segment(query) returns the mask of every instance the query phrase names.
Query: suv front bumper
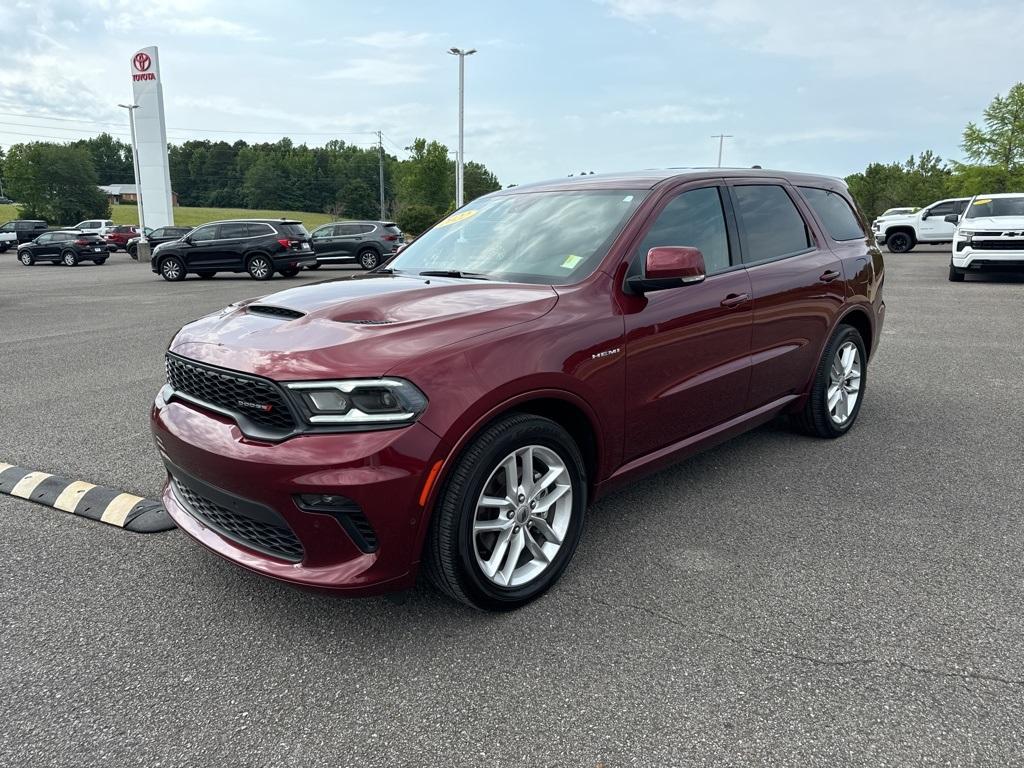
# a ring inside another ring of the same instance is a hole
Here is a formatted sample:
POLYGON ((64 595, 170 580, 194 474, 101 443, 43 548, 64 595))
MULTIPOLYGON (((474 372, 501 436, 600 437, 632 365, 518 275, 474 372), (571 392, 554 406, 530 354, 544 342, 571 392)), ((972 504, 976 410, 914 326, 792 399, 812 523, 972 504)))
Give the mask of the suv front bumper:
POLYGON ((275 444, 247 439, 233 421, 178 401, 166 402, 158 396, 151 411, 151 426, 157 446, 169 475, 161 498, 169 514, 184 532, 221 556, 252 571, 299 586, 341 594, 365 596, 412 586, 420 556, 418 542, 427 511, 418 503, 440 438, 421 424, 385 431, 300 435, 275 444), (342 496, 354 503, 358 519, 354 521, 346 515, 305 511, 298 505, 299 494, 342 496))

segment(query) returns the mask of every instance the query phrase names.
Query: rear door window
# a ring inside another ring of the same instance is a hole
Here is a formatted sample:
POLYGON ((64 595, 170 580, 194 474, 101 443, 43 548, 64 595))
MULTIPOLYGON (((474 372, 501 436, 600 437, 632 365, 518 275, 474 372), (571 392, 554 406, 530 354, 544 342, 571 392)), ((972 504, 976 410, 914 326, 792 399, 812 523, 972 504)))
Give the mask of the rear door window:
POLYGON ((218 233, 217 235, 218 239, 235 239, 244 238, 249 236, 248 225, 243 222, 231 222, 219 225, 218 233))
POLYGON ((835 241, 842 241, 863 239, 865 234, 854 212, 845 198, 841 195, 832 191, 813 187, 799 187, 811 207, 820 218, 826 230, 835 241))
POLYGON ((342 224, 337 226, 336 233, 339 236, 351 236, 356 234, 358 230, 357 225, 347 224, 342 224))
POLYGON ((807 251, 811 246, 811 239, 807 226, 792 199, 782 186, 767 184, 739 185, 732 188, 738 216, 744 236, 744 262, 753 263, 775 259, 807 251))
POLYGON ((368 234, 373 232, 376 226, 373 225, 358 225, 358 229, 356 234, 368 234))
POLYGON ((256 237, 265 236, 273 234, 273 228, 266 224, 262 223, 247 223, 246 228, 248 237, 256 237))

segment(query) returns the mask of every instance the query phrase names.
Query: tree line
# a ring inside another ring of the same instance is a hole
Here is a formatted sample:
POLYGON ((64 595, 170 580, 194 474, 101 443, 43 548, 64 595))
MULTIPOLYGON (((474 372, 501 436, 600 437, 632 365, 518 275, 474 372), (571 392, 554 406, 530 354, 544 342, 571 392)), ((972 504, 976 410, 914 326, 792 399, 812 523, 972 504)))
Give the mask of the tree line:
MULTIPOLYGON (((381 171, 383 167, 384 215, 415 235, 455 208, 455 163, 444 143, 418 138, 407 149, 409 156, 402 160, 378 147, 361 147, 336 139, 314 148, 285 138, 273 143, 258 143, 193 140, 168 147, 171 183, 181 206, 326 212, 342 218, 377 219, 381 214, 381 171)), ((37 142, 12 145, 5 155, 0 149, 0 173, 6 193, 21 204, 20 216, 66 224, 82 219, 109 216, 109 205, 97 185, 134 183, 131 145, 104 133, 96 137, 67 143, 37 142)), ((464 168, 466 202, 501 188, 496 176, 481 163, 470 161, 464 168)))
POLYGON ((1024 192, 1024 83, 1016 83, 1005 96, 997 95, 985 110, 981 124, 970 122, 963 131, 961 148, 968 162, 945 161, 928 149, 902 163, 870 163, 864 171, 845 177, 850 191, 865 214, 872 219, 890 207, 903 206, 923 207, 939 199, 951 197, 966 197, 982 193, 1024 192))

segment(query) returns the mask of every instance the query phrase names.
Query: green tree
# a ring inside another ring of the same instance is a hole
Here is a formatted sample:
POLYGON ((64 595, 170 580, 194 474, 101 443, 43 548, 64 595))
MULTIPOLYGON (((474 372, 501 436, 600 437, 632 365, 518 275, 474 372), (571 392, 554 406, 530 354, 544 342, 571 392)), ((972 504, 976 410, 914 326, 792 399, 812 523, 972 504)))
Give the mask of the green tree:
POLYGON ((96 173, 101 184, 130 184, 134 183, 133 159, 130 145, 106 133, 102 133, 93 138, 72 142, 71 146, 81 147, 87 150, 91 156, 96 173))
POLYGON ((419 235, 437 221, 440 217, 436 209, 430 206, 416 203, 410 203, 399 208, 395 218, 398 225, 403 232, 413 236, 419 235))
POLYGON ((1017 82, 1010 90, 1005 98, 998 94, 984 111, 984 124, 981 128, 973 122, 969 123, 963 133, 962 148, 968 158, 976 163, 999 167, 1007 171, 1014 171, 1024 165, 1024 83, 1017 82))
POLYGON ((435 219, 451 208, 454 202, 454 186, 453 165, 449 159, 447 147, 439 142, 416 138, 410 148, 411 156, 400 164, 399 168, 397 200, 400 212, 404 206, 422 205, 433 209, 436 214, 435 219))
POLYGON ((109 216, 110 208, 107 198, 98 188, 98 179, 90 152, 83 147, 39 142, 12 146, 5 164, 11 196, 20 202, 19 215, 24 218, 43 218, 52 224, 68 225, 83 219, 109 216))
POLYGON ((464 191, 465 201, 468 202, 488 193, 499 190, 501 186, 496 176, 483 165, 473 161, 465 163, 464 170, 464 191))
POLYGON ((888 208, 899 206, 910 206, 921 207, 948 195, 951 171, 939 156, 927 149, 916 157, 912 156, 903 163, 872 163, 862 172, 845 178, 852 194, 866 216, 873 218, 888 208))

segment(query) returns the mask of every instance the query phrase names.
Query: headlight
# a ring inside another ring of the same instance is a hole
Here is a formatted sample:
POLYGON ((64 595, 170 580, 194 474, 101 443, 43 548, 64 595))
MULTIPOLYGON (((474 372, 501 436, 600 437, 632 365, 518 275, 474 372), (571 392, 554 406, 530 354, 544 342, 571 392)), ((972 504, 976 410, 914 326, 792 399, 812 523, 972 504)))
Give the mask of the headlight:
POLYGON ((378 379, 358 379, 334 381, 285 383, 286 387, 296 395, 304 407, 307 419, 311 425, 359 425, 412 423, 424 412, 428 401, 424 394, 410 382, 395 378, 378 379))
POLYGON ((973 236, 977 233, 973 230, 957 230, 957 236, 967 242, 972 242, 973 236))

